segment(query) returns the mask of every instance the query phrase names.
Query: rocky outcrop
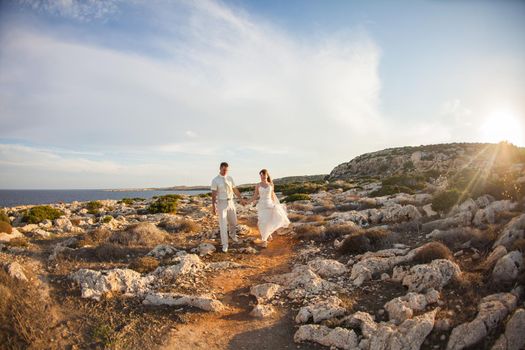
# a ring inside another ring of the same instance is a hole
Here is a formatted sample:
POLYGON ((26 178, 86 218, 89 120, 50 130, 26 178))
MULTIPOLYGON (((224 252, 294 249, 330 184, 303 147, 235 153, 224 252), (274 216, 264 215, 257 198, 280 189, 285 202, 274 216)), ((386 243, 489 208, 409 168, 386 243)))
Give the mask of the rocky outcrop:
POLYGON ((254 307, 250 313, 250 316, 257 318, 267 318, 271 316, 276 312, 274 307, 271 305, 259 304, 254 307))
POLYGON ((431 288, 426 294, 422 294, 411 292, 408 293, 404 296, 395 298, 384 305, 385 309, 388 313, 390 320, 398 324, 413 317, 414 311, 422 311, 430 304, 436 303, 439 299, 439 292, 431 288))
POLYGON ((499 259, 496 264, 493 270, 492 274, 492 278, 495 283, 499 283, 512 282, 517 278, 519 273, 522 268, 523 264, 523 260, 522 253, 518 251, 512 251, 499 259))
POLYGON ((408 252, 408 249, 388 249, 375 252, 366 253, 359 257, 360 261, 353 265, 350 278, 355 286, 359 286, 366 281, 371 279, 373 275, 387 271, 399 264, 406 263, 412 260, 414 255, 414 251, 408 252))
POLYGON ((495 242, 493 246, 494 247, 501 245, 505 246, 509 250, 514 242, 515 241, 521 238, 525 238, 525 214, 521 215, 513 218, 505 227, 502 232, 500 236, 495 242))
POLYGON ((306 291, 306 292, 315 294, 327 290, 332 290, 337 286, 332 283, 321 278, 306 265, 299 265, 292 270, 292 272, 280 275, 270 277, 269 281, 279 284, 285 289, 301 289, 306 291))
POLYGON ((262 304, 272 300, 277 293, 282 289, 280 285, 273 283, 266 283, 257 285, 251 287, 250 292, 251 295, 255 296, 259 304, 262 304))
POLYGON ((149 289, 149 285, 154 281, 155 277, 150 275, 144 277, 139 273, 133 270, 127 269, 118 269, 98 271, 87 269, 81 269, 71 275, 71 278, 80 286, 82 298, 90 298, 98 300, 104 295, 111 293, 121 293, 135 295, 140 295, 146 293, 149 289))
POLYGON ((314 323, 318 323, 324 320, 329 319, 336 317, 343 316, 347 310, 342 306, 342 302, 338 297, 332 296, 325 300, 319 301, 310 305, 301 308, 298 313, 295 319, 296 323, 306 323, 312 318, 314 323))
POLYGON ((421 264, 413 266, 406 274, 403 279, 402 284, 408 287, 408 290, 414 292, 424 292, 430 289, 440 290, 453 279, 457 278, 461 275, 461 271, 458 265, 446 259, 437 259, 428 264, 421 264))
POLYGON ((175 293, 165 293, 157 292, 155 293, 148 293, 143 301, 143 305, 158 305, 181 306, 189 306, 198 308, 202 310, 215 312, 219 312, 224 310, 224 305, 219 301, 207 295, 195 296, 182 295, 175 293))
POLYGON ((156 246, 146 255, 154 257, 158 259, 163 259, 163 258, 171 256, 177 253, 177 249, 174 247, 170 245, 165 244, 161 244, 156 246))
POLYGON ((514 294, 508 293, 498 293, 486 297, 481 300, 478 309, 478 313, 475 319, 469 322, 460 325, 454 328, 450 336, 447 346, 447 350, 459 350, 474 345, 483 339, 487 335, 489 331, 493 329, 510 313, 516 308, 517 298, 514 294))
POLYGON ((520 350, 525 348, 525 337, 523 333, 525 329, 525 309, 517 309, 513 314, 507 322, 504 333, 498 339, 492 348, 492 350, 520 350))
POLYGON ((326 326, 320 325, 309 324, 300 326, 294 336, 294 341, 297 343, 308 341, 317 343, 329 347, 348 350, 356 349, 358 345, 358 339, 356 333, 352 330, 350 330, 339 327, 333 329, 326 326))
POLYGON ((180 275, 189 274, 193 274, 205 268, 206 264, 195 254, 187 254, 184 253, 171 260, 178 263, 174 265, 158 267, 153 273, 163 279, 168 278, 172 279, 176 278, 180 275))
POLYGON ((332 259, 327 259, 319 258, 311 261, 307 264, 311 270, 318 274, 320 277, 324 278, 336 276, 344 274, 348 271, 347 267, 343 264, 337 261, 332 259))

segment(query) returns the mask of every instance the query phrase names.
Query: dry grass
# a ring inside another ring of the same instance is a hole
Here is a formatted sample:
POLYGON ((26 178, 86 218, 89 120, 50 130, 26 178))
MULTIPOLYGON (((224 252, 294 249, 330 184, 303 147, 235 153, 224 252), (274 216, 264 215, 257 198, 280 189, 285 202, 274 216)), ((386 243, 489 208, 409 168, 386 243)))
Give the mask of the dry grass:
POLYGON ((130 255, 133 251, 128 248, 120 246, 115 244, 109 243, 103 243, 95 248, 93 253, 99 261, 121 261, 129 259, 130 255))
POLYGON ((29 242, 27 238, 25 237, 16 237, 7 242, 3 243, 6 245, 10 247, 27 247, 29 246, 29 242))
POLYGON ((81 224, 81 219, 79 218, 71 218, 70 220, 73 225, 78 226, 79 226, 80 222, 81 224))
POLYGON ((324 228, 321 226, 317 226, 309 224, 305 224, 303 225, 297 226, 293 229, 299 239, 307 240, 322 241, 325 239, 324 228))
POLYGON ((443 244, 439 242, 431 242, 422 246, 416 253, 412 261, 416 264, 426 264, 431 262, 437 259, 442 259, 453 260, 453 255, 449 248, 443 244))
POLYGON ((313 205, 311 204, 302 203, 290 202, 292 203, 287 203, 286 206, 289 210, 290 209, 298 211, 310 211, 313 209, 313 205))
POLYGON ((48 304, 42 298, 39 289, 30 283, 13 279, 2 269, 0 269, 0 343, 3 349, 47 348, 49 339, 45 339, 53 320, 48 308, 48 304))
POLYGON ((517 250, 525 254, 525 239, 522 238, 515 240, 512 246, 512 250, 517 250))
POLYGON ((130 268, 138 272, 143 273, 148 273, 153 271, 159 266, 159 262, 156 258, 148 256, 144 256, 136 259, 130 264, 130 268))
POLYGON ((325 219, 324 216, 315 214, 316 215, 311 215, 305 216, 303 220, 304 222, 308 222, 310 223, 315 222, 319 223, 324 222, 325 219))
POLYGON ((189 233, 198 232, 202 230, 202 228, 200 224, 190 219, 186 218, 179 219, 177 218, 169 218, 161 221, 158 225, 159 227, 163 228, 169 232, 175 233, 184 232, 189 233))
POLYGON ((471 246, 479 250, 485 250, 490 247, 497 237, 497 228, 494 226, 490 226, 485 230, 481 230, 468 227, 451 229, 442 232, 441 236, 434 238, 440 241, 451 249, 455 250, 460 248, 465 242, 470 241, 471 246))
POLYGON ((379 228, 372 228, 367 230, 360 230, 344 239, 338 250, 342 254, 361 254, 370 251, 375 251, 391 247, 393 242, 393 236, 389 231, 379 228))
POLYGON ((326 227, 326 234, 331 238, 335 238, 353 234, 360 233, 364 230, 355 224, 348 224, 342 223, 340 224, 333 224, 326 227))
POLYGON ((0 232, 5 232, 3 233, 11 234, 12 232, 12 227, 9 223, 2 221, 0 221, 0 232))
POLYGON ((109 237, 109 242, 129 246, 152 246, 164 242, 168 235, 165 231, 161 230, 151 223, 138 223, 127 227, 126 230, 115 232, 109 237))
POLYGON ((305 215, 296 213, 288 213, 288 217, 291 222, 296 222, 304 220, 306 217, 305 215))
POLYGON ((94 246, 107 241, 112 234, 110 230, 103 228, 97 228, 87 232, 83 234, 78 243, 78 247, 89 246, 94 246))

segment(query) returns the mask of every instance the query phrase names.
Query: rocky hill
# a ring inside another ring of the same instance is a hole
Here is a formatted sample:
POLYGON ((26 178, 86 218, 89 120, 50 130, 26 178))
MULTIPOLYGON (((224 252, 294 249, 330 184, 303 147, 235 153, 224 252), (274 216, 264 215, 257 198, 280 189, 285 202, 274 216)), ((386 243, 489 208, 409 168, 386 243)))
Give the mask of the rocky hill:
POLYGON ((329 175, 329 180, 342 179, 349 179, 357 177, 371 176, 382 177, 411 172, 436 172, 440 174, 451 174, 467 167, 471 170, 483 170, 490 169, 494 164, 494 159, 498 159, 502 162, 516 163, 525 162, 525 149, 516 147, 505 143, 496 144, 476 143, 452 143, 446 144, 425 145, 412 147, 391 148, 375 152, 362 154, 348 162, 336 166, 329 175))

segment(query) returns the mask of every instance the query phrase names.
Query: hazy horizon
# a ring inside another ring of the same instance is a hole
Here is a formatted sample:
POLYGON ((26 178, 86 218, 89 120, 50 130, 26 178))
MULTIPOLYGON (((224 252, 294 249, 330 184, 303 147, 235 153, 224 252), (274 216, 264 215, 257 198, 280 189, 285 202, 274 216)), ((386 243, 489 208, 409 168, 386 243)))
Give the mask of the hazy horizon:
POLYGON ((0 189, 105 189, 208 185, 217 172, 219 162, 228 161, 237 184, 256 182, 260 168, 268 168, 274 177, 326 174, 334 167, 361 154, 394 147, 456 142, 497 142, 503 140, 525 147, 525 2, 521 1, 340 1, 269 1, 239 0, 217 1, 90 1, 21 0, 0 3, 0 189))

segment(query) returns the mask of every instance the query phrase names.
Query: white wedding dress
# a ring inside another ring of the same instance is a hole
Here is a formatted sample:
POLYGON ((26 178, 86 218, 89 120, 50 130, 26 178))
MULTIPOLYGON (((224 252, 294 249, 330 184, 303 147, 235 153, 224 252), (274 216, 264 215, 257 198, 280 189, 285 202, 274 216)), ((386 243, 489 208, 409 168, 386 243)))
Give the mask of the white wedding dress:
POLYGON ((267 241, 268 237, 279 228, 286 227, 290 224, 285 208, 278 200, 274 201, 272 197, 272 191, 273 185, 266 186, 268 187, 259 186, 259 200, 256 207, 258 214, 258 227, 263 241, 267 241))

